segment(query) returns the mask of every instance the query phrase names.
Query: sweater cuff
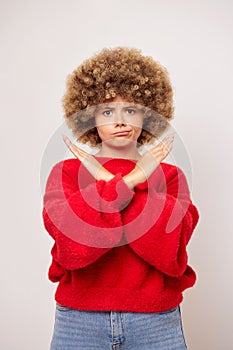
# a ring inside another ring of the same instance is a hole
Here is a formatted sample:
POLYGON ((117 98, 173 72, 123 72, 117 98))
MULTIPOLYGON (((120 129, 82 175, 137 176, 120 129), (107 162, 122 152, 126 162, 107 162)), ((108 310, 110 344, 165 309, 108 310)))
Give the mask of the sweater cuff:
POLYGON ((102 186, 101 195, 105 209, 109 212, 109 210, 121 210, 124 208, 129 204, 132 199, 134 195, 134 191, 131 190, 123 179, 123 177, 121 173, 117 173, 111 180, 107 182, 103 180, 100 182, 104 181, 104 185, 102 186))

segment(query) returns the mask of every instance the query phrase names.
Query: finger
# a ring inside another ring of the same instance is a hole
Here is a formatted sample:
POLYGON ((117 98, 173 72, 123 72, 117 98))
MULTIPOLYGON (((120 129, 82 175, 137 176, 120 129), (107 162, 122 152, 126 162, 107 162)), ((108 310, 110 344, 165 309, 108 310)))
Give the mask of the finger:
POLYGON ((169 144, 173 142, 174 140, 174 134, 172 134, 167 136, 160 142, 163 144, 169 144))
POLYGON ((75 151, 79 153, 82 153, 79 147, 78 147, 70 141, 70 140, 67 136, 63 135, 63 139, 66 144, 71 151, 73 152, 75 151))
POLYGON ((166 152, 170 151, 173 146, 173 140, 169 140, 171 141, 165 143, 165 144, 162 145, 162 147, 161 151, 166 153, 166 152))
POLYGON ((80 157, 79 152, 79 148, 71 142, 69 138, 67 136, 63 135, 62 134, 63 138, 63 139, 65 143, 69 149, 73 154, 75 157, 79 159, 80 157))
POLYGON ((167 135, 164 139, 170 138, 174 138, 175 137, 175 133, 170 133, 172 134, 167 135))
POLYGON ((63 139, 65 143, 69 149, 72 147, 72 143, 69 138, 65 135, 62 135, 63 139))
POLYGON ((169 149, 173 146, 174 139, 170 139, 170 140, 165 141, 167 142, 161 143, 161 144, 159 148, 159 149, 163 150, 166 149, 164 150, 169 149))
POLYGON ((77 150, 81 157, 82 155, 83 158, 87 158, 89 155, 90 157, 89 153, 88 153, 80 148, 74 145, 75 149, 77 150))
POLYGON ((164 142, 163 147, 167 148, 168 147, 172 146, 174 141, 174 139, 172 139, 168 140, 165 144, 164 142))
POLYGON ((151 151, 153 154, 159 152, 157 153, 164 152, 164 150, 169 149, 172 147, 174 139, 170 138, 162 141, 157 145, 153 148, 152 147, 151 151))
POLYGON ((153 152, 157 150, 161 149, 165 146, 172 144, 174 140, 174 134, 169 134, 171 135, 168 135, 161 141, 155 146, 150 150, 153 152))
POLYGON ((168 154, 171 150, 173 145, 172 142, 170 142, 166 144, 161 144, 157 147, 152 150, 151 151, 151 152, 155 158, 159 161, 163 160, 168 154))
POLYGON ((62 135, 63 137, 63 139, 69 149, 73 154, 76 158, 78 158, 81 162, 85 162, 83 161, 85 160, 89 161, 88 160, 91 156, 86 152, 80 148, 70 141, 70 140, 66 135, 62 135))

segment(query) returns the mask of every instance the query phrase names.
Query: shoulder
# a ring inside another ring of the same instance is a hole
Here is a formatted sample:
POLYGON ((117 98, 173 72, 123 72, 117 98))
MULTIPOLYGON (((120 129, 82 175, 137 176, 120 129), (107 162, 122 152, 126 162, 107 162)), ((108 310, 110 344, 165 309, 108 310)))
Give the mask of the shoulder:
POLYGON ((176 185, 181 188, 186 188, 186 190, 189 186, 188 183, 187 178, 184 171, 178 166, 172 164, 166 163, 161 162, 160 165, 161 165, 161 169, 163 173, 166 180, 167 185, 172 185, 170 186, 176 185))
POLYGON ((51 169, 47 179, 46 186, 46 191, 56 188, 57 189, 59 188, 66 183, 68 184, 72 183, 76 183, 77 176, 80 165, 80 161, 76 158, 72 159, 68 159, 62 160, 54 164, 51 169))
POLYGON ((178 177, 180 176, 185 177, 184 171, 179 167, 175 165, 169 163, 163 162, 161 162, 160 165, 161 169, 163 172, 166 178, 174 177, 178 177))
POLYGON ((172 189, 173 192, 186 193, 184 194, 190 195, 190 191, 189 186, 186 175, 185 174, 183 170, 179 167, 175 165, 161 162, 160 164, 166 180, 166 184, 168 189, 172 189))
POLYGON ((65 176, 68 175, 72 177, 76 176, 80 167, 81 162, 76 158, 70 158, 72 159, 68 159, 62 160, 53 165, 51 169, 48 177, 48 181, 51 179, 57 179, 65 176))
POLYGON ((69 170, 78 170, 80 166, 81 162, 76 158, 72 158, 68 159, 62 160, 53 165, 51 171, 52 172, 60 170, 64 171, 69 170))

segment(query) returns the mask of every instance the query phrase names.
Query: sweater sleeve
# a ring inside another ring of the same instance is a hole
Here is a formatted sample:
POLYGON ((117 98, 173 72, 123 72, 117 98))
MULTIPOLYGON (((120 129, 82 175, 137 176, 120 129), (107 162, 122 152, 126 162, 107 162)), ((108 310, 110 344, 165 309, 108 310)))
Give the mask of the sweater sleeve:
MULTIPOLYGON (((199 218, 199 214, 197 209, 191 200, 187 183, 184 173, 178 167, 172 166, 167 174, 163 174, 160 178, 165 178, 164 182, 166 186, 152 186, 150 179, 148 181, 148 191, 143 191, 135 189, 135 195, 132 202, 123 212, 124 229, 126 238, 134 252, 150 264, 162 272, 173 277, 182 276, 187 267, 187 254, 186 247, 190 239, 199 218)), ((159 176, 155 179, 159 181, 159 176)))
MULTIPOLYGON (((115 175, 113 179, 108 182, 102 180, 98 181, 84 181, 89 176, 79 176, 81 164, 77 171, 73 165, 74 160, 66 160, 55 165, 49 175, 46 185, 43 204, 43 216, 44 226, 55 242, 52 252, 53 259, 60 266, 65 269, 72 270, 82 268, 92 263, 113 247, 118 244, 122 236, 122 222, 120 212, 120 207, 129 202, 132 197, 133 193, 125 184, 120 173, 115 175)), ((80 161, 76 160, 76 164, 80 161)))

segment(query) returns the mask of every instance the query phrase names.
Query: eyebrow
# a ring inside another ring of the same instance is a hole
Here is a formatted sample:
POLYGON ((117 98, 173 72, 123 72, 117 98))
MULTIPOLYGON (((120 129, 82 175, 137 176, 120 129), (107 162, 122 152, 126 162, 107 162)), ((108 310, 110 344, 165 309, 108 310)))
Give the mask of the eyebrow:
MULTIPOLYGON (((105 105, 106 106, 102 106, 97 108, 98 110, 107 109, 115 109, 116 107, 115 106, 105 105)), ((128 106, 123 106, 123 108, 137 108, 137 109, 139 108, 135 105, 126 105, 128 106)))

